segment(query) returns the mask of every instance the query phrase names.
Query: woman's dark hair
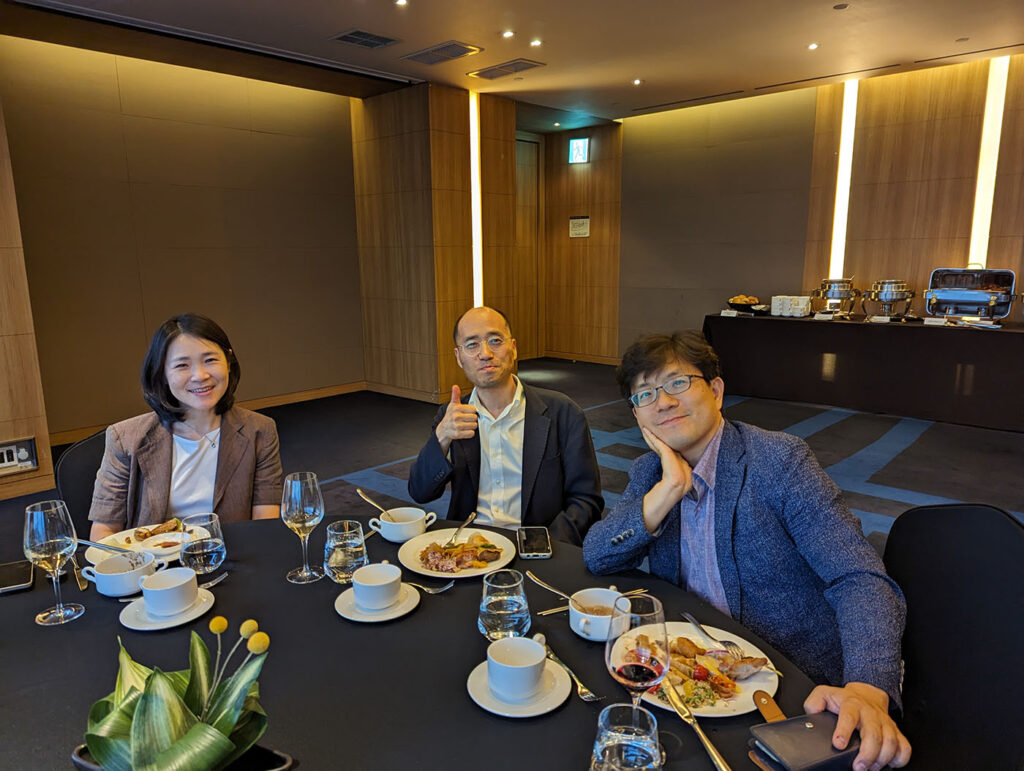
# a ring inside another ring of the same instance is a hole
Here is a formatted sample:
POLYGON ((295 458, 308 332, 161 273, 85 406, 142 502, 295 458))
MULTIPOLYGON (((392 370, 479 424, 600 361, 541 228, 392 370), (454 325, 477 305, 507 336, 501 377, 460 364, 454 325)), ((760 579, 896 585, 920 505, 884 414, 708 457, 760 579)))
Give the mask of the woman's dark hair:
POLYGON ((633 383, 638 377, 656 372, 677 359, 697 367, 708 382, 723 375, 718 356, 700 332, 692 329, 668 335, 662 334, 649 335, 636 340, 626 351, 616 371, 616 379, 624 399, 629 400, 633 383))
POLYGON ((165 375, 165 362, 169 346, 178 336, 185 335, 211 341, 221 348, 226 358, 229 370, 227 389, 214 408, 217 415, 223 414, 233 406, 235 393, 240 377, 240 366, 225 332, 216 322, 200 314, 186 313, 171 317, 159 327, 153 337, 142 366, 141 379, 144 399, 157 414, 162 424, 166 426, 185 417, 185 410, 171 393, 165 375))

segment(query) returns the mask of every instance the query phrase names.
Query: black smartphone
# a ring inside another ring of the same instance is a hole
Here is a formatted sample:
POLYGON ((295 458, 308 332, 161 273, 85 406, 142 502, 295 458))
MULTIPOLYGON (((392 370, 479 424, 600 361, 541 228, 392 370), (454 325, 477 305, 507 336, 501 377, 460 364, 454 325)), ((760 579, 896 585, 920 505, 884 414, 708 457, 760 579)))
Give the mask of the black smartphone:
POLYGON ((33 564, 27 560, 14 562, 0 564, 0 594, 12 593, 30 588, 33 582, 33 564))
POLYGON ((526 559, 546 559, 552 556, 551 542, 547 528, 542 526, 523 526, 517 532, 517 544, 520 557, 526 559))

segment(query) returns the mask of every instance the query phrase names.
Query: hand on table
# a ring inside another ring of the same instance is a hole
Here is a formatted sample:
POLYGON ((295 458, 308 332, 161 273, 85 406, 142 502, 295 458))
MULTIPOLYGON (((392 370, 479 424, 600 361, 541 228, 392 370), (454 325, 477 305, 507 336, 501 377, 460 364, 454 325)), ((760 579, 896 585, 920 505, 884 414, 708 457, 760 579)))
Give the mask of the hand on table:
POLYGON ((911 746, 888 714, 888 696, 884 691, 866 683, 852 682, 841 688, 819 684, 804 701, 804 709, 809 713, 817 713, 827 710, 838 715, 837 726, 833 736, 833 746, 839 749, 845 748, 854 729, 858 730, 860 735, 860 750, 854 762, 854 771, 877 771, 888 764, 894 767, 904 767, 911 757, 911 746))
POLYGON ((459 386, 453 384, 451 394, 451 400, 447 406, 445 414, 435 431, 436 436, 443 452, 447 453, 452 441, 459 439, 467 439, 473 436, 477 428, 477 411, 474 406, 461 403, 461 394, 459 386))
POLYGON ((642 426, 641 431, 644 439, 650 449, 658 454, 662 468, 662 477, 645 496, 642 509, 645 523, 649 532, 654 533, 661 524, 667 514, 692 488, 692 468, 684 458, 647 428, 642 426))

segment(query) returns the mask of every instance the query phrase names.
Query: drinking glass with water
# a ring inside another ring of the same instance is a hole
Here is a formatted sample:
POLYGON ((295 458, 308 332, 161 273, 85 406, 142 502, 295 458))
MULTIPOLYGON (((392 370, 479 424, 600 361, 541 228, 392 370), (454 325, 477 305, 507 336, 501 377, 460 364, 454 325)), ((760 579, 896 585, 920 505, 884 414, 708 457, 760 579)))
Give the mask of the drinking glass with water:
POLYGON ((220 567, 226 558, 226 547, 218 515, 214 513, 201 513, 187 516, 182 519, 183 530, 190 535, 190 540, 182 546, 180 556, 182 565, 191 568, 198 574, 208 574, 220 567))
POLYGON ((339 520, 328 525, 324 553, 324 568, 329 578, 336 583, 341 584, 351 583, 353 573, 359 568, 369 563, 365 545, 364 536, 360 522, 349 520, 339 520))
POLYGON ((483 578, 483 590, 478 619, 478 630, 491 641, 507 637, 524 636, 531 626, 531 619, 524 588, 524 577, 519 571, 511 569, 499 569, 486 574, 483 578))
POLYGON ((630 704, 613 704, 603 709, 599 716, 597 733, 590 767, 591 771, 622 771, 629 769, 656 771, 662 769, 664 757, 658 741, 657 720, 651 712, 641 707, 635 707, 630 704))

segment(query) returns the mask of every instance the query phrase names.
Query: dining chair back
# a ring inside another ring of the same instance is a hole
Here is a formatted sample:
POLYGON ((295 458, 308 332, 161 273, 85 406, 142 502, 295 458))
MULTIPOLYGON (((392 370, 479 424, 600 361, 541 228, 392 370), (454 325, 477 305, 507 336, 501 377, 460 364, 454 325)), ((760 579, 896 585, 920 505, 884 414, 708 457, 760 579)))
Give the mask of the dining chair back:
POLYGON ((97 472, 100 467, 105 447, 105 431, 101 430, 69 448, 59 457, 54 470, 58 495, 66 503, 78 536, 82 538, 88 538, 92 523, 88 519, 97 472))
POLYGON ((903 639, 904 678, 903 687, 904 714, 901 726, 913 749, 911 765, 923 768, 1024 769, 1024 668, 1021 649, 1024 644, 1024 524, 1000 508, 976 503, 916 507, 907 511, 894 520, 883 557, 888 574, 902 587, 907 602, 907 624, 903 639))

